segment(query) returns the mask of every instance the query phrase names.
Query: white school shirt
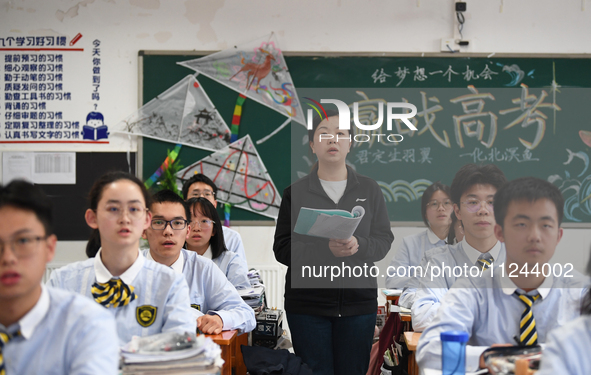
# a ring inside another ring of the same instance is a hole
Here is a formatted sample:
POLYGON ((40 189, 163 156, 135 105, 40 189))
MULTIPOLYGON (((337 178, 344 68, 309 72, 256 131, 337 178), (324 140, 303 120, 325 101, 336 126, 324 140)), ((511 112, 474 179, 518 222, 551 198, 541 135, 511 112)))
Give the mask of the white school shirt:
MULTIPOLYGON (((430 228, 424 231, 413 235, 404 237, 402 243, 390 262, 388 272, 392 275, 400 267, 405 268, 406 276, 398 276, 398 274, 391 276, 387 276, 386 281, 386 287, 393 289, 402 289, 407 287, 412 274, 409 274, 409 267, 420 265, 421 261, 426 250, 446 245, 446 241, 439 239, 435 233, 430 228)), ((412 302, 408 301, 407 305, 412 306, 412 302)), ((407 293, 407 298, 411 297, 411 293, 407 293)), ((399 304, 404 301, 401 295, 401 300, 399 304)))
MULTIPOLYGON (((215 314, 221 317, 223 322, 223 330, 237 329, 243 332, 251 332, 254 328, 256 323, 253 309, 245 303, 236 290, 217 266, 210 260, 199 255, 195 252, 182 249, 179 258, 170 266, 174 271, 184 276, 189 286, 190 293, 190 305, 196 316, 200 316, 204 313, 215 314)), ((149 254, 149 250, 142 250, 145 254, 149 254)))
POLYGON ((14 338, 2 349, 7 374, 105 374, 114 375, 118 372, 119 352, 115 320, 103 307, 77 294, 54 288, 42 286, 42 293, 35 306, 16 323, 6 328, 0 324, 0 329, 12 334, 20 329, 21 335, 14 338))
POLYGON ((251 286, 248 276, 248 269, 244 261, 235 253, 228 251, 223 251, 217 258, 213 259, 212 258, 211 244, 202 256, 213 261, 236 289, 250 288, 251 286))
MULTIPOLYGON (((501 263, 493 266, 493 273, 490 268, 484 272, 482 277, 459 278, 442 300, 436 316, 428 327, 422 334, 417 347, 416 356, 418 365, 422 368, 441 369, 441 347, 440 332, 456 330, 467 332, 470 336, 466 349, 466 371, 474 371, 478 368, 480 356, 484 350, 494 344, 516 344, 514 337, 520 335, 519 324, 526 305, 513 293, 518 289, 506 273, 502 274, 501 263)), ((571 321, 579 316, 581 300, 589 285, 589 280, 578 272, 573 271, 574 278, 556 277, 548 277, 537 290, 541 297, 534 302, 532 309, 535 320, 539 343, 545 343, 548 332, 571 321)), ((528 295, 533 295, 536 291, 530 291, 528 295)))
MULTIPOLYGON (((456 267, 462 267, 462 274, 465 274, 464 264, 470 267, 475 266, 476 261, 481 253, 470 245, 464 240, 457 244, 432 249, 427 251, 421 265, 428 272, 422 278, 418 278, 419 286, 416 291, 415 298, 411 311, 413 327, 415 331, 420 332, 424 330, 432 321, 443 297, 451 287, 457 278, 444 267, 448 267, 452 270, 456 267), (432 266, 444 271, 445 276, 436 277, 431 275, 432 266)), ((506 254, 504 243, 498 241, 489 252, 493 256, 494 264, 500 264, 505 262, 506 254)))
MULTIPOLYGON (((120 346, 124 345, 131 340, 132 336, 146 336, 169 331, 182 333, 187 332, 196 332, 196 321, 190 307, 188 286, 184 278, 167 267, 147 259, 138 250, 138 256, 136 260, 119 278, 128 285, 133 286, 136 299, 125 306, 107 308, 115 316, 120 346), (140 316, 151 318, 147 321, 140 323, 140 316)), ((80 293, 94 300, 91 291, 92 286, 95 282, 104 283, 108 281, 113 277, 101 261, 101 249, 94 258, 70 264, 52 272, 48 285, 80 293)))
POLYGON ((244 262, 244 264, 248 264, 247 263, 244 246, 240 235, 238 232, 223 225, 222 228, 224 238, 224 242, 228 250, 235 253, 239 255, 239 256, 244 262))
POLYGON ((591 374, 591 357, 589 354, 589 348, 591 348, 591 315, 586 315, 580 317, 560 328, 552 330, 548 335, 541 361, 541 365, 537 375, 570 375, 591 374))

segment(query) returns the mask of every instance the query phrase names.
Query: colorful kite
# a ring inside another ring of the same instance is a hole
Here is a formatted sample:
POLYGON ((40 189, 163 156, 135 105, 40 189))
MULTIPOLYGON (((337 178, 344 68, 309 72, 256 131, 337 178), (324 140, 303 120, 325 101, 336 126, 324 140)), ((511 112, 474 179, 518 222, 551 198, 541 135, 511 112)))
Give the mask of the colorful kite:
POLYGON ((124 133, 143 136, 213 151, 221 149, 230 144, 230 130, 197 80, 194 76, 188 75, 176 84, 140 108, 133 114, 117 125, 115 132, 124 133))
MULTIPOLYGON (((269 37, 263 38, 203 57, 178 63, 213 79, 246 96, 263 104, 296 121, 306 126, 304 114, 282 53, 278 46, 273 32, 269 37)), ((279 128, 286 126, 289 121, 285 121, 279 128)))
POLYGON ((218 188, 216 199, 221 202, 225 203, 277 219, 281 202, 281 198, 256 149, 249 135, 247 135, 221 150, 215 152, 177 173, 180 185, 197 173, 201 173, 211 178, 218 188))

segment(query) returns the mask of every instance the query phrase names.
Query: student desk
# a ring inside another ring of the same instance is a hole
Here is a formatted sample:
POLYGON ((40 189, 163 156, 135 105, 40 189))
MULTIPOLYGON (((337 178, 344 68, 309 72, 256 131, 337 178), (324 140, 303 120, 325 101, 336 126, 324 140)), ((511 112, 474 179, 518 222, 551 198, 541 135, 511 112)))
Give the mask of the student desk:
POLYGON ((390 316, 391 305, 394 304, 396 305, 399 299, 402 290, 390 289, 382 289, 381 292, 384 296, 386 299, 386 317, 390 316))
POLYGON ((407 346, 410 352, 408 360, 408 375, 419 375, 419 370, 418 366, 416 362, 415 353, 421 333, 422 332, 414 332, 404 332, 404 339, 407 346))
POLYGON ((205 335, 211 338, 214 342, 220 346, 222 351, 221 357, 225 362, 222 368, 221 375, 232 375, 232 369, 235 375, 246 375, 246 367, 244 363, 240 346, 248 344, 248 334, 244 333, 239 335, 237 330, 231 330, 229 331, 223 331, 222 333, 215 335, 205 335))

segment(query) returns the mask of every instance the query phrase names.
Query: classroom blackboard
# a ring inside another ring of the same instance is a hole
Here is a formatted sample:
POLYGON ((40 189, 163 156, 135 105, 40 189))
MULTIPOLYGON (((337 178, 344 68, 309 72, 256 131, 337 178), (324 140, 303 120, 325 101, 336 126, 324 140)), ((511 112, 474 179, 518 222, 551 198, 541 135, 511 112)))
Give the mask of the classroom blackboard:
MULTIPOLYGON (((390 131, 385 124, 377 131, 361 131, 352 124, 352 133, 356 138, 347 160, 357 171, 378 181, 386 198, 390 219, 396 222, 420 221, 420 198, 425 188, 435 180, 450 184, 457 169, 467 163, 496 163, 510 179, 530 175, 549 180, 561 188, 565 197, 565 223, 591 223, 591 171, 589 165, 591 136, 587 113, 591 97, 591 60, 582 56, 471 56, 456 54, 425 56, 311 56, 286 54, 286 61, 304 110, 310 108, 308 99, 338 99, 348 104, 358 101, 360 122, 367 124, 375 124, 379 106, 391 102, 407 102, 415 105, 418 112, 412 121, 419 131, 412 132, 401 122, 394 120, 390 131), (385 138, 390 134, 402 134, 403 142, 389 142, 399 137, 385 138)), ((256 147, 279 191, 309 171, 313 159, 308 150, 306 128, 295 122, 256 147)), ((168 55, 142 52, 143 86, 143 103, 149 101, 192 71, 175 63, 196 57, 189 54, 168 55)), ((243 108, 240 137, 248 132, 254 141, 263 138, 283 122, 284 116, 248 99, 243 108)), ((230 124, 237 93, 203 76, 199 80, 225 120, 230 124)), ((144 139, 143 174, 145 179, 155 171, 174 144, 144 139)), ((183 147, 180 156, 183 165, 188 165, 211 152, 183 147)), ((259 215, 233 208, 232 220, 269 220, 259 215)), ((325 108, 336 108, 331 104, 324 104, 325 108)))

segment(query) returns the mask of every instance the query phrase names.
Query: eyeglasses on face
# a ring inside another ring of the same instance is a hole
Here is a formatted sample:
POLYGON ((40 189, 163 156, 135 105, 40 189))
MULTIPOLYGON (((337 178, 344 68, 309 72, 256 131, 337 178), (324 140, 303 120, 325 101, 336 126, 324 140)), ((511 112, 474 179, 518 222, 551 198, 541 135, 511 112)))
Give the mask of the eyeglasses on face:
POLYGON ((191 193, 190 198, 194 198, 203 197, 208 199, 214 197, 215 193, 211 190, 206 189, 204 190, 193 190, 191 193))
POLYGON ((191 224, 194 228, 198 227, 201 229, 210 229, 213 227, 214 221, 208 219, 204 219, 202 220, 195 220, 191 222, 191 224))
POLYGON ((441 202, 434 200, 427 203, 427 209, 437 210, 441 205, 445 210, 450 209, 452 208, 452 204, 451 200, 448 199, 441 202))
POLYGON ((174 230, 181 230, 186 228, 188 223, 187 220, 183 219, 163 220, 165 219, 153 219, 151 222, 151 228, 155 230, 165 230, 168 224, 174 230))
POLYGON ((148 209, 137 203, 138 204, 133 203, 128 205, 123 205, 112 203, 114 204, 106 204, 105 209, 106 213, 112 217, 120 218, 125 212, 132 219, 140 219, 147 210, 148 209))
POLYGON ((486 209, 490 212, 491 212, 495 211, 493 210, 494 200, 492 199, 483 200, 473 199, 469 199, 467 200, 462 202, 465 206, 467 211, 473 213, 474 213, 480 210, 483 204, 484 204, 486 209))
POLYGON ((15 237, 8 241, 4 241, 0 240, 0 256, 4 256, 4 252, 8 245, 11 249, 14 254, 17 258, 25 258, 30 256, 34 254, 38 247, 40 241, 42 241, 48 238, 48 236, 22 235, 20 235, 15 237))

